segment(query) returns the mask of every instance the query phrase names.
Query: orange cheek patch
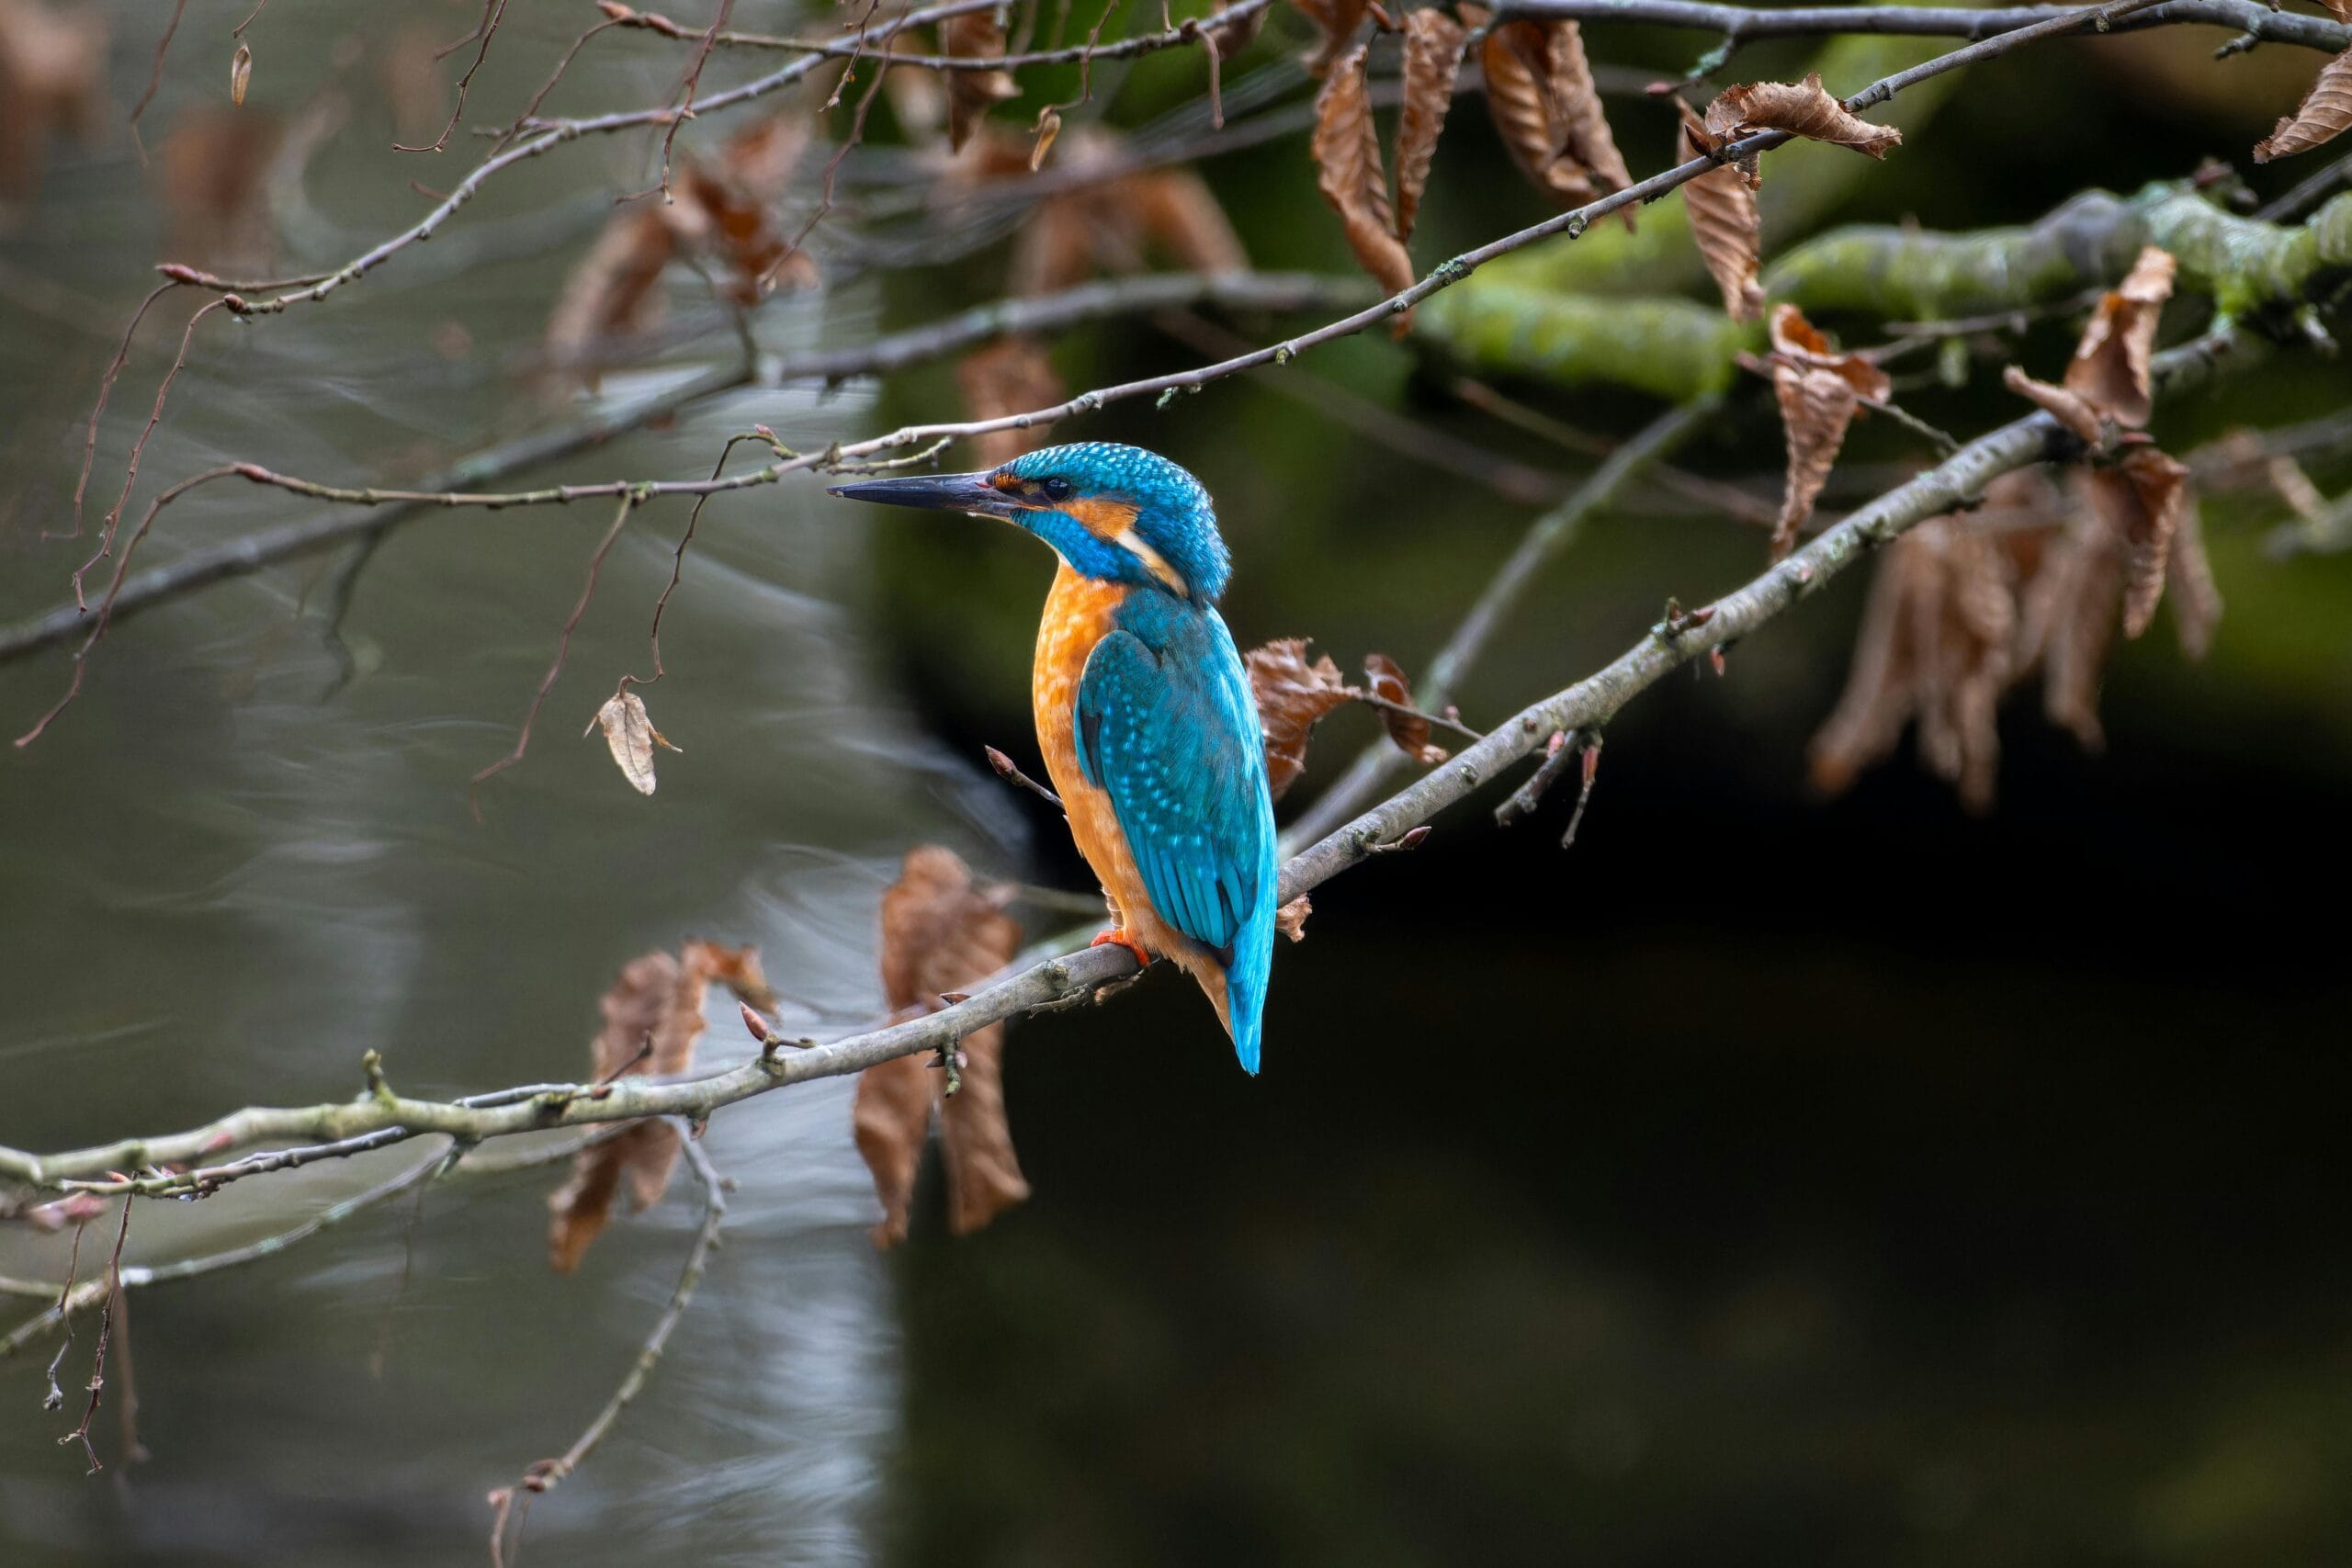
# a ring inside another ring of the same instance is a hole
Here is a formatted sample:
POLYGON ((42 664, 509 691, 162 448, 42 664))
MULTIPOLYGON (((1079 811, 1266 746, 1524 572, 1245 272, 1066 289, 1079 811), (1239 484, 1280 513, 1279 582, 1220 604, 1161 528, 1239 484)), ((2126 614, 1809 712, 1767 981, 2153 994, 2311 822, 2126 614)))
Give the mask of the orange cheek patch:
POLYGON ((1139 510, 1136 505, 1117 501, 1091 498, 1071 500, 1057 508, 1078 521, 1097 537, 1107 540, 1114 539, 1135 525, 1139 510))

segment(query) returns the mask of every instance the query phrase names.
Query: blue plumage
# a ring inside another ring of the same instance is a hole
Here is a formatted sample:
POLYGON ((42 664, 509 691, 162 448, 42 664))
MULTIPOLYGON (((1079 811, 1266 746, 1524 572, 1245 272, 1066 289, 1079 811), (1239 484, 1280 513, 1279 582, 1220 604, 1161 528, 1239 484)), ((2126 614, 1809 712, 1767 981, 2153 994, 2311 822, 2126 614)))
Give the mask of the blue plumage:
POLYGON ((1166 922, 1216 953, 1227 972, 1228 1010, 1237 1055, 1247 1072, 1259 1068, 1261 1011, 1271 964, 1278 874, 1273 821, 1258 717, 1239 655, 1219 614, 1167 594, 1139 594, 1120 606, 1115 630, 1100 641, 1088 661, 1077 699, 1078 756, 1087 779, 1108 794, 1153 904, 1166 922))

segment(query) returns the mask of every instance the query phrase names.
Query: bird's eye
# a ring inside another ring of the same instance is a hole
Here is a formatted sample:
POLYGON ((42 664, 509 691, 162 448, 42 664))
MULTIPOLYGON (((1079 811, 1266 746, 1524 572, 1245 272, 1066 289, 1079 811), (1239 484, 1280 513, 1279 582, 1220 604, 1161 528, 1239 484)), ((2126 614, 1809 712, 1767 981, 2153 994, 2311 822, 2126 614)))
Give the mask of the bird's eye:
POLYGON ((1069 498, 1072 492, 1072 486, 1065 478, 1052 477, 1042 481, 1040 488, 1042 494, 1049 501, 1058 502, 1069 498))

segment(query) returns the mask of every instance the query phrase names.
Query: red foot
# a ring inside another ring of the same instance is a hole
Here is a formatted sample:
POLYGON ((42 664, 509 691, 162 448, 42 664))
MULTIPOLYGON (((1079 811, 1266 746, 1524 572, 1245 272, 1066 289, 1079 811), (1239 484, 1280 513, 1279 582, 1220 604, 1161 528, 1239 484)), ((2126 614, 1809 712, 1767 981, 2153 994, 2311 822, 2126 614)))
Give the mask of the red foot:
POLYGON ((1115 928, 1099 933, 1090 943, 1089 947, 1114 944, 1126 948, 1136 958, 1139 968, 1148 968, 1153 961, 1152 955, 1129 937, 1124 929, 1115 928))

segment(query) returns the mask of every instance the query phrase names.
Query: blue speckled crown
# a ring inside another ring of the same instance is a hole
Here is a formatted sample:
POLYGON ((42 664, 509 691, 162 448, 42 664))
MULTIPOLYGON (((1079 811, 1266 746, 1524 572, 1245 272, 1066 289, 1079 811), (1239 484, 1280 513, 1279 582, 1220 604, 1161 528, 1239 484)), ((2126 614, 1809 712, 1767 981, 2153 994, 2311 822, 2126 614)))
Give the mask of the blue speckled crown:
POLYGON ((1091 442, 1048 447, 1027 453, 1004 468, 1023 479, 1064 479, 1078 496, 1127 502, 1139 509, 1136 528, 1144 540, 1183 576, 1199 600, 1211 604, 1220 599, 1230 579, 1230 558, 1218 531, 1212 499, 1198 479, 1183 468, 1148 450, 1127 445, 1091 442))

